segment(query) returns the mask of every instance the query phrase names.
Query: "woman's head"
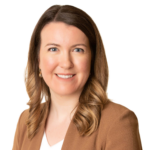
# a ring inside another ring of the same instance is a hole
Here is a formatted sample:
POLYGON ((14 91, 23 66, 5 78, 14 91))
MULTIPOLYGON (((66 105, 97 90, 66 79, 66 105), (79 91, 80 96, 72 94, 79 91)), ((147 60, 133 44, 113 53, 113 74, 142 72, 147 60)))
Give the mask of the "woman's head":
MULTIPOLYGON (((26 69, 26 75, 25 79, 26 87, 30 100, 28 104, 32 110, 35 109, 31 115, 33 117, 35 112, 38 117, 38 111, 37 106, 40 110, 40 104, 44 95, 47 102, 50 100, 50 91, 49 86, 56 90, 54 87, 54 81, 56 84, 61 83, 54 79, 57 79, 54 73, 71 73, 76 74, 78 78, 71 81, 75 86, 73 90, 77 90, 84 87, 81 96, 83 98, 79 99, 80 104, 89 103, 87 99, 92 97, 93 94, 94 99, 97 97, 100 100, 95 103, 93 99, 94 104, 99 103, 96 105, 103 105, 106 98, 106 93, 108 78, 108 68, 104 48, 101 37, 97 28, 94 22, 89 15, 80 9, 76 7, 68 5, 53 5, 45 11, 39 20, 34 30, 31 38, 28 56, 28 63, 26 69), (53 45, 46 45, 50 43, 55 43, 60 45, 52 49, 53 45), (70 47, 75 44, 85 44, 87 47, 82 46, 70 47), (41 69, 42 74, 44 78, 39 78, 39 69, 41 69), (82 48, 86 52, 84 53, 80 52, 82 48), (47 76, 49 71, 51 75, 47 76), (76 80, 79 83, 75 83, 76 80)), ((65 91, 68 92, 64 88, 65 86, 59 84, 61 90, 63 90, 61 94, 65 91)), ((68 87, 71 86, 71 82, 67 82, 69 83, 65 83, 68 87)), ((32 122, 32 119, 29 119, 27 123, 32 122)), ((37 122, 40 120, 37 116, 37 122)), ((73 92, 70 88, 69 92, 73 92)))
MULTIPOLYGON (((39 64, 41 41, 41 35, 42 29, 52 22, 55 23, 61 22, 67 24, 65 25, 70 25, 75 27, 82 31, 86 36, 88 38, 91 54, 91 60, 90 65, 91 63, 90 72, 90 76, 96 76, 96 70, 99 71, 105 71, 103 68, 107 66, 106 61, 104 65, 104 61, 103 54, 104 48, 99 32, 96 28, 97 28, 96 25, 90 16, 86 12, 81 9, 74 6, 65 4, 66 5, 61 5, 55 4, 46 9, 40 17, 37 22, 32 32, 29 45, 28 60, 28 66, 30 69, 30 71, 35 73, 35 76, 36 84, 38 83, 37 80, 41 80, 39 77, 39 64), (96 52, 98 56, 99 55, 96 61, 96 52), (102 65, 103 62, 103 67, 102 65)), ((45 83, 46 82, 42 81, 42 85, 44 85, 43 90, 48 88, 45 83)), ((103 87, 105 88, 105 86, 106 82, 104 81, 100 81, 103 87)), ((105 79, 104 75, 100 75, 105 81, 105 79)), ((63 69, 61 70, 67 72, 69 72, 67 70, 63 69)), ((101 74, 105 74, 104 72, 101 72, 101 74)))

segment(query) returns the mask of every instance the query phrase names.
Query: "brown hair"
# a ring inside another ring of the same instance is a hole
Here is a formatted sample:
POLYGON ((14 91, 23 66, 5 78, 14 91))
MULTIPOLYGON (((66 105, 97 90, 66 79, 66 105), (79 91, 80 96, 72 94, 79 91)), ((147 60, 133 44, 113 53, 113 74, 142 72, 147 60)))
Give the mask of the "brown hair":
POLYGON ((45 25, 51 22, 63 22, 69 25, 75 26, 84 32, 87 37, 88 37, 92 56, 91 63, 91 73, 88 79, 80 96, 79 100, 79 104, 76 112, 73 118, 73 122, 76 126, 81 136, 89 136, 98 128, 100 120, 101 115, 101 111, 104 105, 108 100, 106 92, 107 88, 108 78, 108 67, 104 47, 100 34, 94 22, 89 15, 80 9, 76 7, 69 5, 53 5, 45 11, 37 23, 33 32, 30 43, 28 56, 28 60, 25 72, 25 79, 26 89, 30 99, 27 105, 29 105, 29 114, 27 122, 26 122, 28 130, 28 138, 32 139, 38 131, 41 122, 42 122, 44 115, 48 115, 50 107, 50 93, 49 88, 42 78, 39 77, 39 62, 38 62, 40 47, 40 35, 41 31, 45 25), (41 102, 45 95, 46 104, 41 109, 41 102))

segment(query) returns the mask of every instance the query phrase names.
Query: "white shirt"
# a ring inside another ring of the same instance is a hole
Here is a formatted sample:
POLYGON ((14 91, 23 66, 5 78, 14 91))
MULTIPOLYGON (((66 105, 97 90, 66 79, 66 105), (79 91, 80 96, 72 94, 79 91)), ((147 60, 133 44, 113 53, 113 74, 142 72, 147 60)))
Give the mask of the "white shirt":
POLYGON ((52 146, 50 146, 47 140, 46 135, 44 130, 43 138, 41 144, 40 150, 61 150, 63 143, 64 139, 52 146))

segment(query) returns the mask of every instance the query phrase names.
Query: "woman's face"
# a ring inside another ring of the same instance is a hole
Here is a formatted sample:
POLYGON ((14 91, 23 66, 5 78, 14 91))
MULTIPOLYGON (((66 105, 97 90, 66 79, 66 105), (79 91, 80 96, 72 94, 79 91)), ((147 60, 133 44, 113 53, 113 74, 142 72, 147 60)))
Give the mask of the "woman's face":
POLYGON ((65 24, 66 23, 60 22, 52 22, 46 25, 45 25, 41 32, 41 41, 39 59, 39 67, 41 70, 43 78, 46 83, 49 87, 51 93, 52 92, 61 95, 69 95, 74 94, 82 90, 88 78, 90 73, 91 57, 91 52, 88 39, 86 36, 81 30, 74 26, 65 24), (65 79, 63 79, 55 74, 74 74, 76 75, 71 78, 65 79), (76 45, 78 44, 84 44, 82 45, 76 45))

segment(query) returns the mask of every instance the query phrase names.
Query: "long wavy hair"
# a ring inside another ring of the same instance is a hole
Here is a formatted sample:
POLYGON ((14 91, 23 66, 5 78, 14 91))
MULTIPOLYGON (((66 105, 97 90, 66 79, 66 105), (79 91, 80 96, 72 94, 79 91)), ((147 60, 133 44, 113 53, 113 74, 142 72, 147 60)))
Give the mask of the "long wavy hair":
POLYGON ((92 56, 91 63, 91 73, 87 81, 84 86, 83 90, 79 98, 79 102, 75 115, 74 113, 73 122, 76 126, 81 136, 88 136, 92 134, 98 127, 100 122, 101 114, 102 109, 109 99, 107 97, 107 93, 106 93, 108 81, 108 66, 106 57, 103 43, 100 34, 96 25, 92 19, 87 13, 80 9, 76 7, 69 5, 53 5, 44 12, 37 23, 32 34, 29 47, 28 60, 27 65, 25 71, 25 81, 26 89, 30 99, 27 104, 29 107, 29 115, 26 123, 28 131, 28 138, 32 139, 38 131, 40 125, 45 115, 47 116, 50 109, 51 95, 48 86, 43 79, 39 77, 39 62, 38 62, 40 47, 41 39, 40 35, 41 31, 45 25, 51 22, 63 22, 69 25, 72 25, 78 28, 85 33, 89 40, 90 48, 92 56), (42 108, 41 103, 44 96, 45 98, 45 104, 42 108))

